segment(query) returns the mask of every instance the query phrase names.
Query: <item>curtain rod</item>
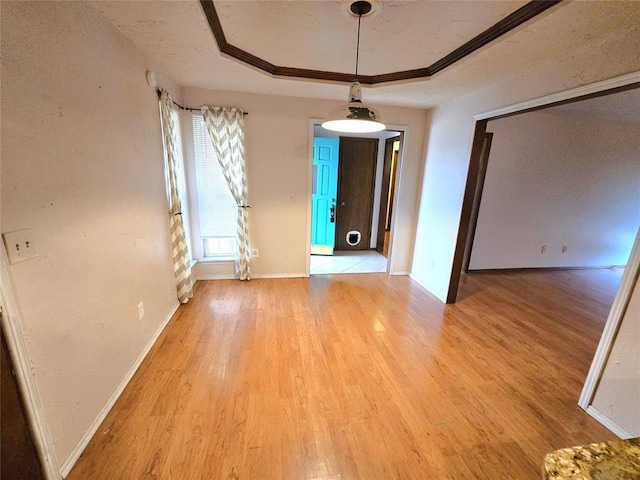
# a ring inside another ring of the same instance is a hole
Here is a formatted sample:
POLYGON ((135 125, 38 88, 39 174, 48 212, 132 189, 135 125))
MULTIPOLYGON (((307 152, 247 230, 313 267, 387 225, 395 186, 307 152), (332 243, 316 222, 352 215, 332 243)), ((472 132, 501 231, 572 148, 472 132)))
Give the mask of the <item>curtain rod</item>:
MULTIPOLYGON (((185 111, 196 112, 201 112, 201 108, 195 108, 187 107, 183 106, 176 102, 172 99, 172 103, 178 107, 180 109, 185 111)), ((161 95, 161 90, 157 88, 157 94, 159 98, 161 95)), ((242 111, 243 116, 247 116, 249 112, 246 112, 242 111)))

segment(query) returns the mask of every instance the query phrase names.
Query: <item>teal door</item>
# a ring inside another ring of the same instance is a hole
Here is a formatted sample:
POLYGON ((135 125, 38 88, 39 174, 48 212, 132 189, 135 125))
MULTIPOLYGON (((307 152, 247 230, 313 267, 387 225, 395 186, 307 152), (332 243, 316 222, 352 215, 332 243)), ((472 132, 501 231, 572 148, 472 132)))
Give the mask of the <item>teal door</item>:
POLYGON ((311 254, 333 255, 335 241, 335 215, 337 188, 339 143, 339 138, 321 138, 315 137, 314 142, 312 193, 311 236, 311 254))

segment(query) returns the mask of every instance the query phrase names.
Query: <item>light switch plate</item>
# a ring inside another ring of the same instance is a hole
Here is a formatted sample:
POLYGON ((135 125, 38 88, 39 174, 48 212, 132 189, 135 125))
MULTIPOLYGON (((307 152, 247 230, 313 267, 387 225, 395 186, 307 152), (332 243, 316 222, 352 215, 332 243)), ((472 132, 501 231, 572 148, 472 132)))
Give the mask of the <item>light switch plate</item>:
POLYGON ((37 248, 33 237, 33 233, 31 229, 24 229, 16 231, 4 233, 3 237, 10 265, 21 262, 37 256, 37 248))

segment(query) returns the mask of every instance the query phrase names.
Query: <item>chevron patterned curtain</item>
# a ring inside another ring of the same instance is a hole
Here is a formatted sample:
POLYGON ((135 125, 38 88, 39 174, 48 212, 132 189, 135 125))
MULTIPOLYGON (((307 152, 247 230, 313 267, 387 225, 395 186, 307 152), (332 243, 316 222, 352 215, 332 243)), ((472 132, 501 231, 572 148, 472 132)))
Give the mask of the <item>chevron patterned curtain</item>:
POLYGON ((170 225, 174 270, 176 279, 179 302, 186 303, 193 295, 193 280, 191 272, 191 257, 186 239, 182 214, 182 208, 177 188, 176 159, 176 140, 175 125, 171 114, 173 107, 173 102, 168 92, 161 90, 160 105, 164 144, 167 163, 166 175, 169 191, 170 225))
POLYGON ((244 146, 244 119, 243 112, 237 108, 209 107, 203 106, 202 111, 205 123, 224 176, 231 192, 239 208, 237 231, 237 241, 236 276, 241 280, 250 280, 250 266, 247 203, 247 183, 245 169, 244 146))

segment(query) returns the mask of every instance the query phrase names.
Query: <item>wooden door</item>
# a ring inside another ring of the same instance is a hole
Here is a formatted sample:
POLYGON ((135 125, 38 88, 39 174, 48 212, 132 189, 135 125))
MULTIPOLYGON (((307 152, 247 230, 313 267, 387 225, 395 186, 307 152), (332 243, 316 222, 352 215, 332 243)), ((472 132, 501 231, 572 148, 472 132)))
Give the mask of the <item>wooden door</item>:
POLYGON ((38 480, 44 478, 36 449, 29 430, 20 394, 5 339, 3 330, 1 336, 2 351, 1 360, 1 415, 0 419, 1 429, 0 445, 1 455, 1 478, 16 480, 38 480))
POLYGON ((378 139, 341 137, 338 174, 338 202, 336 216, 336 250, 366 250, 370 248, 371 228, 373 209, 373 198, 378 146, 378 139), (360 233, 360 241, 355 245, 351 245, 347 240, 347 234, 353 231, 360 233))
POLYGON ((312 183, 311 244, 311 254, 333 255, 335 240, 335 215, 337 192, 339 138, 314 138, 313 176, 312 183))

